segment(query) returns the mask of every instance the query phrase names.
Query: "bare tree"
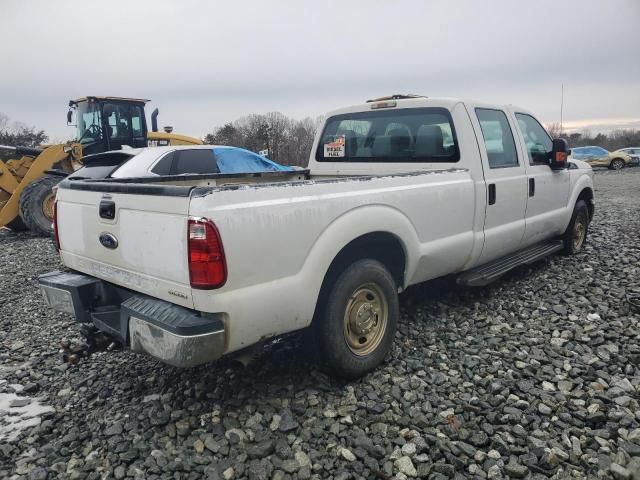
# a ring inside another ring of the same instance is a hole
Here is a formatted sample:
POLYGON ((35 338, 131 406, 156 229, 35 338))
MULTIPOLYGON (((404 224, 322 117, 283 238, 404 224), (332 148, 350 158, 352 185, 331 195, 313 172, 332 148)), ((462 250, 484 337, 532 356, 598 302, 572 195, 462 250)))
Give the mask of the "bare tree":
POLYGON ((266 114, 252 114, 223 125, 205 136, 205 143, 214 144, 231 145, 249 149, 255 152, 266 149, 269 151, 269 158, 284 165, 291 165, 306 166, 311 148, 320 119, 306 118, 302 120, 295 120, 279 112, 270 112, 266 114))
MULTIPOLYGON (((32 126, 30 127, 20 122, 12 122, 7 115, 0 113, 0 145, 21 146, 34 147, 46 142, 49 139, 44 130, 38 130, 32 126)), ((0 159, 5 160, 12 157, 11 152, 0 151, 0 159)))
POLYGON ((549 134, 552 138, 558 138, 563 136, 562 127, 561 129, 561 124, 557 122, 553 122, 555 123, 550 123, 546 125, 546 129, 549 134))

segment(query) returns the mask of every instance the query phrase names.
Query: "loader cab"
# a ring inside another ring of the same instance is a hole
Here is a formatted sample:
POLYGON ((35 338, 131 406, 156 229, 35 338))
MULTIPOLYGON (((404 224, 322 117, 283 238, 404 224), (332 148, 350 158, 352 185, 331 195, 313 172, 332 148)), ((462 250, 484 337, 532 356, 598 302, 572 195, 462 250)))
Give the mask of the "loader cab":
POLYGON ((82 145, 83 155, 99 153, 111 150, 119 150, 126 146, 137 148, 145 147, 147 143, 147 130, 144 107, 147 100, 112 97, 84 97, 69 102, 68 123, 71 123, 74 111, 76 131, 74 140, 82 145))

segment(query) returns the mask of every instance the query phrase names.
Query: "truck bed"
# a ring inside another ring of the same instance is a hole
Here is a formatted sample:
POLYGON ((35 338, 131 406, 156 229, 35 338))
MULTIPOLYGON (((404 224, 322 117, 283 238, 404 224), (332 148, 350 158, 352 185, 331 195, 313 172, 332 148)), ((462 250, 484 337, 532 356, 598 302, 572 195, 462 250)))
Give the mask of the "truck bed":
POLYGON ((467 169, 440 169, 381 175, 355 176, 313 176, 304 171, 268 174, 199 176, 96 181, 84 180, 61 182, 57 198, 61 258, 67 267, 122 287, 201 312, 225 313, 234 319, 230 324, 234 333, 227 347, 231 352, 260 339, 304 327, 310 323, 322 275, 337 253, 346 243, 370 231, 372 224, 406 242, 407 268, 400 282, 402 286, 460 269, 467 262, 476 234, 474 227, 476 187, 467 169), (199 290, 191 287, 189 278, 187 221, 190 217, 210 219, 219 231, 224 248, 228 273, 226 284, 215 290, 199 290), (99 208, 102 201, 115 204, 113 218, 101 218, 99 208), (104 246, 99 239, 105 233, 117 238, 117 247, 104 246), (265 315, 265 306, 282 301, 280 309, 269 308, 269 317, 256 321, 265 315), (443 255, 452 248, 461 253, 455 256, 443 255))

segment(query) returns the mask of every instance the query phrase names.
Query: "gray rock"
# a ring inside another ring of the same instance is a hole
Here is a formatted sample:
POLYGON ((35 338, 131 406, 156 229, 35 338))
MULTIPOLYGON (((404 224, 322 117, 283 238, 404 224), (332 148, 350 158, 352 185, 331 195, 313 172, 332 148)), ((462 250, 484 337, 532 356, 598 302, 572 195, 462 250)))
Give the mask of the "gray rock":
POLYGON ((611 463, 610 468, 611 473, 613 477, 619 480, 628 480, 632 478, 632 473, 627 469, 620 465, 616 463, 611 463))
POLYGON ((406 456, 403 456, 395 460, 394 464, 398 471, 410 477, 414 477, 417 475, 417 471, 410 457, 406 456))
POLYGON ((105 429, 104 434, 108 436, 112 436, 119 435, 123 433, 123 428, 122 423, 118 422, 116 422, 105 429))
POLYGON ((114 470, 114 477, 119 480, 123 479, 126 475, 126 471, 124 466, 120 465, 118 465, 114 470))
POLYGON ((247 453, 250 458, 263 458, 267 456, 272 454, 275 450, 275 442, 272 440, 267 440, 262 442, 252 445, 247 449, 247 453))
POLYGON ((339 454, 346 460, 350 462, 352 462, 356 460, 356 458, 354 454, 348 449, 343 447, 339 450, 339 454))
POLYGON ((293 418, 292 413, 288 410, 284 410, 281 415, 281 419, 278 428, 279 431, 284 433, 292 431, 298 428, 299 425, 297 421, 293 418))
POLYGON ((39 466, 38 467, 34 467, 29 473, 29 480, 46 480, 48 476, 48 472, 46 468, 39 466))
POLYGON ((540 403, 538 406, 538 411, 543 415, 551 415, 552 411, 551 407, 543 403, 540 403))
POLYGON ((504 470, 510 477, 515 478, 524 478, 528 474, 529 470, 527 466, 514 463, 510 462, 505 465, 504 470))
POLYGON ((289 473, 293 473, 297 471, 298 470, 300 466, 296 460, 292 459, 287 459, 289 460, 285 460, 282 464, 282 468, 285 472, 289 473))

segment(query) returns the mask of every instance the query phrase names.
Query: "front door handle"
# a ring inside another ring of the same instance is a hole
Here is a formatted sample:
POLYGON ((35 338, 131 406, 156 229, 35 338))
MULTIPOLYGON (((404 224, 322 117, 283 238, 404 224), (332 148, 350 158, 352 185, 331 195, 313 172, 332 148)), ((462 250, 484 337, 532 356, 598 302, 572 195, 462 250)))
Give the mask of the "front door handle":
POLYGON ((535 178, 529 178, 529 197, 533 197, 535 194, 535 178))
POLYGON ((496 203, 496 188, 495 184, 489 184, 488 187, 488 205, 492 205, 496 203))

